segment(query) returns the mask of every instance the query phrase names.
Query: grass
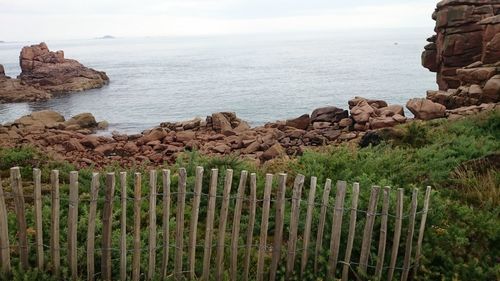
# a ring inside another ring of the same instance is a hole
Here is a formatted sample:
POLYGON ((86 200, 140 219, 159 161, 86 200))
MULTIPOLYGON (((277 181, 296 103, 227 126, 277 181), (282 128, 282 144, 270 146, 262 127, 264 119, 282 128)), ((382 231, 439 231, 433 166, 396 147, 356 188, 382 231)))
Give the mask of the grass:
MULTIPOLYGON (((241 170, 255 171, 261 180, 266 173, 288 172, 289 184, 297 174, 305 174, 307 183, 312 175, 318 178, 317 201, 321 196, 323 183, 329 178, 334 182, 338 180, 347 180, 349 184, 359 182, 362 188, 360 202, 366 204, 370 186, 375 185, 404 189, 407 197, 415 186, 423 190, 428 184, 434 188, 423 246, 421 265, 416 280, 500 280, 500 178, 498 156, 500 149, 500 111, 485 113, 455 121, 437 120, 426 122, 416 122, 379 132, 383 141, 379 145, 360 148, 352 144, 308 150, 301 156, 293 159, 277 159, 260 166, 234 156, 206 157, 194 152, 184 154, 171 169, 173 174, 181 167, 186 167, 189 176, 194 174, 195 167, 199 165, 205 167, 204 182, 208 182, 210 168, 219 168, 219 182, 223 181, 225 168, 233 168, 235 177, 233 183, 238 182, 241 170)), ((8 175, 7 169, 16 165, 23 166, 23 177, 30 177, 32 167, 41 167, 44 179, 48 179, 48 170, 55 168, 61 169, 63 178, 62 194, 66 194, 67 175, 74 167, 67 163, 55 162, 31 148, 17 149, 0 149, 0 174, 3 178, 8 175)), ((80 240, 78 245, 83 245, 86 231, 86 208, 80 208, 81 219, 78 228, 80 240)), ((91 171, 84 170, 80 172, 83 199, 88 193, 91 171)), ((18 273, 13 280, 28 280, 26 276, 38 276, 37 279, 46 280, 41 273, 31 272, 24 274, 18 273)), ((303 280, 323 280, 323 275, 315 275, 309 270, 303 280)), ((147 222, 147 201, 143 205, 143 222, 147 222)), ((129 170, 129 182, 134 171, 145 171, 145 166, 129 170)), ((200 218, 205 217, 206 202, 202 201, 200 218)), ((258 196, 262 196, 263 182, 258 181, 258 196)), ((117 245, 119 232, 113 232, 113 242, 117 245)), ((143 194, 148 194, 147 180, 143 184, 143 194)), ((15 217, 9 217, 10 225, 15 229, 15 217)), ((43 211, 49 213, 50 202, 46 202, 43 211)), ((105 169, 109 171, 120 170, 116 165, 105 169)), ((142 242, 147 243, 147 233, 142 233, 142 242)), ((173 193, 178 179, 174 177, 172 181, 173 193)), ((188 180, 189 187, 193 184, 194 178, 190 176, 188 180)), ((329 257, 324 253, 322 267, 329 257)), ((119 217, 119 210, 114 214, 115 222, 119 217)), ((175 220, 171 220, 171 229, 175 228, 175 220)), ((98 229, 102 223, 98 218, 96 222, 98 229)), ((190 211, 188 206, 186 220, 189 220, 190 211)), ((243 217, 242 222, 243 228, 247 218, 243 217)), ((364 221, 360 218, 359 224, 361 228, 364 221)), ((162 209, 157 209, 159 218, 162 209)), ((289 217, 284 221, 288 225, 289 217)), ((295 275, 293 280, 300 280, 295 275)), ((353 256, 360 254, 354 251, 353 256)), ((315 214, 314 220, 319 220, 315 214)), ((85 252, 83 247, 80 252, 85 252)))

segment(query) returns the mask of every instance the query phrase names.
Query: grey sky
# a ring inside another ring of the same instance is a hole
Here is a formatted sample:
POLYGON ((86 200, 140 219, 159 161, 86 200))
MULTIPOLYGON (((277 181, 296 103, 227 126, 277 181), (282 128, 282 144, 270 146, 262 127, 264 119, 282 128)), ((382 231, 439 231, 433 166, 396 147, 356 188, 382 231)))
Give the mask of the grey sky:
POLYGON ((41 2, 34 0, 0 0, 0 40, 36 40, 90 38, 109 34, 122 37, 143 36, 180 36, 270 32, 313 31, 344 29, 431 27, 433 23, 430 17, 437 1, 433 0, 270 0, 45 0, 41 2))

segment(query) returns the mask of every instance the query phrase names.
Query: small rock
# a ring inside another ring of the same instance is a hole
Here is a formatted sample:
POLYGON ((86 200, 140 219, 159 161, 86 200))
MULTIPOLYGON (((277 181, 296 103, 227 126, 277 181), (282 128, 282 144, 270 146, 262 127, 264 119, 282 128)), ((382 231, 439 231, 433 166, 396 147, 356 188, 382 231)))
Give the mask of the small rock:
POLYGON ((196 138, 196 133, 192 131, 181 131, 176 133, 176 140, 179 142, 187 142, 192 140, 196 138))
POLYGON ((313 128, 317 130, 324 129, 330 127, 332 123, 328 122, 314 122, 313 124, 313 128))
POLYGON ((243 150, 243 153, 246 154, 251 154, 255 152, 260 150, 260 143, 258 141, 254 141, 243 150))
POLYGON ((347 141, 353 139, 357 137, 357 134, 353 132, 349 133, 344 133, 340 135, 339 139, 343 141, 347 141))
POLYGON ((106 156, 111 154, 114 150, 116 146, 117 145, 113 143, 111 144, 103 144, 99 146, 94 149, 95 152, 106 156))
POLYGON ((326 107, 318 108, 313 111, 311 115, 311 122, 329 122, 333 123, 338 122, 342 119, 348 117, 348 111, 334 106, 328 106, 330 107, 326 107))
POLYGON ((64 148, 69 152, 72 151, 85 151, 85 149, 84 147, 78 140, 74 139, 70 139, 70 140, 63 143, 64 148))
POLYGON ((354 121, 350 118, 344 118, 340 120, 339 123, 338 123, 341 128, 348 127, 352 126, 353 122, 354 121))
POLYGON ((106 121, 101 121, 97 123, 97 129, 100 130, 104 130, 108 128, 109 127, 109 123, 106 121))
POLYGON ((394 114, 396 115, 392 116, 393 119, 399 123, 405 123, 407 119, 405 116, 398 114, 394 114))
POLYGON ((212 151, 223 154, 228 153, 231 149, 230 147, 225 144, 219 144, 211 148, 212 151))
POLYGON ((161 140, 165 137, 166 137, 168 133, 162 128, 155 128, 145 135, 140 139, 140 143, 142 144, 157 140, 161 140))
POLYGON ((285 149, 278 143, 276 143, 268 149, 261 155, 261 159, 265 161, 267 161, 277 157, 284 154, 285 153, 285 149))
POLYGON ((80 140, 80 142, 81 144, 86 147, 91 148, 96 148, 99 144, 98 138, 94 136, 87 136, 80 140))
POLYGON ((311 120, 308 114, 306 114, 294 119, 290 119, 286 121, 286 126, 295 128, 303 130, 305 130, 307 129, 309 125, 311 120))

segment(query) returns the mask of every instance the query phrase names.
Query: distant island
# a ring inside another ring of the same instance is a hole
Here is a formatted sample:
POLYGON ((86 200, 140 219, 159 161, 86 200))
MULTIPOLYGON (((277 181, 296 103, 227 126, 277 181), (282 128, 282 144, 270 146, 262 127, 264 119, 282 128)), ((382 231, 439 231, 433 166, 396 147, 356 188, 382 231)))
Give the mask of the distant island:
POLYGON ((0 43, 7 43, 5 41, 1 41, 0 39, 0 43))
POLYGON ((101 37, 95 38, 98 39, 115 39, 115 37, 110 35, 106 35, 101 37))

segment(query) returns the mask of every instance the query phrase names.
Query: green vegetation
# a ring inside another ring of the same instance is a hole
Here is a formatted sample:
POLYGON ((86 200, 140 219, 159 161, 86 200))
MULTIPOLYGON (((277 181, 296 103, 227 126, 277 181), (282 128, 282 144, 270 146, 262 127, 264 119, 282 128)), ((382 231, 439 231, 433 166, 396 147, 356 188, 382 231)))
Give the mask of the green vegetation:
MULTIPOLYGON (((307 151, 300 157, 288 160, 276 160, 259 167, 233 156, 219 157, 206 157, 193 152, 180 157, 175 165, 170 167, 174 175, 179 167, 186 167, 189 177, 187 186, 192 188, 195 167, 199 165, 205 167, 203 192, 207 192, 211 167, 220 169, 219 182, 223 182, 225 168, 233 168, 235 176, 233 186, 238 182, 241 170, 256 172, 258 176, 258 196, 262 197, 264 173, 288 172, 289 187, 298 173, 306 175, 306 187, 301 197, 306 198, 310 176, 318 176, 317 203, 321 197, 325 180, 329 177, 332 181, 347 180, 349 185, 359 181, 361 188, 361 208, 366 208, 369 186, 376 185, 404 188, 407 200, 414 186, 420 188, 419 210, 426 185, 434 187, 423 244, 421 266, 415 280, 500 280, 500 174, 499 170, 500 136, 500 111, 481 114, 456 121, 438 120, 427 122, 418 122, 381 132, 383 141, 379 146, 362 148, 346 145, 307 151)), ((33 148, 20 149, 0 149, 0 175, 6 179, 9 167, 17 165, 22 166, 23 178, 30 179, 31 167, 41 167, 44 181, 48 182, 49 169, 60 169, 62 177, 61 196, 67 196, 68 172, 74 168, 66 163, 53 162, 37 153, 33 148)), ((87 204, 91 170, 81 170, 80 175, 80 193, 83 201, 80 205, 78 229, 79 260, 84 260, 88 209, 87 204)), ((324 280, 328 255, 328 243, 324 243, 319 274, 314 277, 311 262, 303 280, 324 280)), ((16 272, 13 280, 53 280, 47 276, 35 271, 24 274, 16 272)), ((353 254, 354 261, 358 259, 364 215, 359 218, 353 254)), ((113 246, 119 247, 119 208, 116 204, 114 215, 113 246)), ((64 224, 67 214, 66 202, 62 201, 61 244, 66 243, 66 228, 64 224)), ((44 198, 44 225, 50 225, 50 195, 44 198)), ((128 196, 132 197, 132 176, 135 171, 146 171, 145 166, 129 170, 129 183, 128 196)), ((16 223, 14 216, 9 216, 11 241, 15 241, 16 223)), ((145 230, 147 224, 148 202, 143 200, 142 224, 145 230)), ((205 221, 207 201, 205 197, 201 202, 200 222, 205 221)), ((97 221, 96 246, 101 245, 101 222, 100 217, 97 221)), ((331 225, 331 214, 328 215, 325 236, 329 238, 331 225)), ((148 195, 147 177, 143 174, 143 196, 148 195)), ((243 213, 241 233, 245 233, 248 216, 243 213)), ((186 221, 190 218, 190 201, 192 197, 187 196, 186 221)), ((145 251, 141 260, 143 272, 147 267, 147 254, 145 251)), ((142 231, 143 248, 147 248, 148 232, 142 231)), ((348 219, 344 219, 342 238, 347 236, 348 219)), ((290 217, 286 213, 284 234, 286 238, 290 217)), ((33 225, 33 211, 28 210, 28 225, 33 225)), ((44 241, 48 245, 49 227, 44 228, 44 241)), ((175 208, 170 221, 171 230, 175 228, 175 208)), ((161 199, 157 211, 158 222, 161 226, 161 199)), ((254 234, 258 234, 260 218, 258 212, 254 234)), ((172 180, 172 192, 176 191, 177 179, 175 175, 172 180)), ((319 214, 319 209, 314 214, 313 226, 317 225, 319 214)), ((114 274, 118 275, 118 259, 113 265, 114 274)), ((390 224, 388 237, 390 246, 393 228, 390 224)), ((107 167, 105 171, 119 171, 119 167, 107 167)), ((301 218, 306 215, 304 203, 301 207, 301 218)), ((130 214, 127 227, 131 232, 132 218, 130 214)), ((197 241, 202 241, 205 235, 199 231, 197 241)), ((304 220, 300 219, 299 232, 304 228, 304 220)), ((199 247, 196 257, 201 258, 203 250, 199 247)), ((345 245, 341 245, 340 256, 342 260, 345 245)), ((81 263, 80 270, 85 277, 85 266, 81 263)), ((103 200, 99 200, 98 210, 102 210, 103 200)), ((376 251, 377 243, 372 243, 372 253, 376 251)), ((128 214, 132 213, 131 201, 128 205, 128 214)), ((95 255, 99 266, 100 251, 95 255)), ((222 194, 222 184, 219 184, 218 194, 222 194)), ((15 265, 17 256, 14 252, 12 258, 15 265)), ((68 274, 66 267, 62 275, 67 278, 68 274)), ((161 256, 161 249, 157 249, 158 260, 161 256)), ((278 273, 283 276, 284 264, 278 273)), ((245 236, 241 235, 239 243, 243 243, 245 236)), ((118 258, 118 253, 114 252, 113 257, 118 258)), ((346 204, 351 204, 348 195, 346 204)), ((293 280, 302 280, 294 275, 293 280)), ((159 231, 159 242, 163 234, 159 231)), ((114 196, 120 196, 118 189, 114 196)), ((377 220, 375 230, 380 225, 377 220)), ((317 231, 313 228, 313 238, 317 231)), ((132 245, 130 235, 128 245, 132 245)), ((31 262, 36 262, 32 254, 31 262)), ((333 205, 333 192, 330 201, 333 205)), ((173 247, 171 251, 171 261, 173 256, 173 247)), ((8 190, 7 182, 3 187, 8 190)), ((66 254, 63 247, 62 257, 66 254)))

